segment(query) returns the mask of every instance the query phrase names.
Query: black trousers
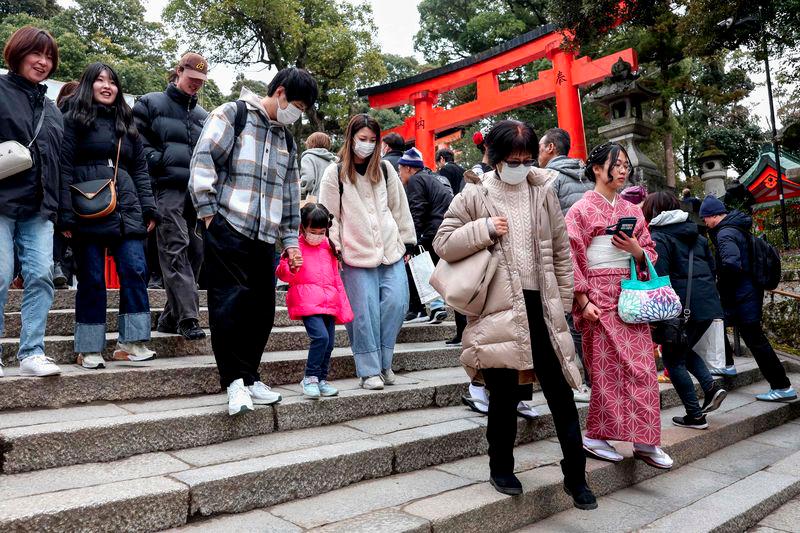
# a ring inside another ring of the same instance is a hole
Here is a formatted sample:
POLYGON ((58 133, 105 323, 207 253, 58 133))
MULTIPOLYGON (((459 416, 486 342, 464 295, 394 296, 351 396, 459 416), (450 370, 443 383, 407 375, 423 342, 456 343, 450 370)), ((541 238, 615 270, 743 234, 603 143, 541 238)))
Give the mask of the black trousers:
MULTIPOLYGON (((784 389, 792 386, 785 370, 766 336, 760 323, 738 324, 737 329, 742 340, 750 350, 762 374, 769 384, 771 389, 784 389)), ((726 365, 733 365, 733 352, 726 334, 725 338, 726 360, 726 365)))
MULTIPOLYGON (((531 337, 536 340, 532 354, 535 371, 551 412, 564 459, 561 463, 567 485, 571 488, 585 484, 585 467, 586 461, 582 446, 582 437, 577 409, 573 400, 573 391, 563 375, 559 361, 550 342, 543 314, 540 293, 536 291, 524 291, 531 337)), ((489 445, 490 471, 492 475, 507 475, 513 473, 514 467, 513 449, 517 431, 517 405, 520 400, 530 397, 531 385, 518 385, 518 371, 513 369, 495 368, 482 370, 490 396, 488 416, 487 437, 489 445)))
POLYGON ((258 371, 262 355, 274 323, 275 307, 275 264, 274 245, 249 239, 230 226, 221 215, 215 215, 206 233, 204 253, 204 266, 208 274, 208 301, 212 346, 219 372, 221 385, 224 390, 234 381, 241 378, 246 386, 261 380, 258 371))

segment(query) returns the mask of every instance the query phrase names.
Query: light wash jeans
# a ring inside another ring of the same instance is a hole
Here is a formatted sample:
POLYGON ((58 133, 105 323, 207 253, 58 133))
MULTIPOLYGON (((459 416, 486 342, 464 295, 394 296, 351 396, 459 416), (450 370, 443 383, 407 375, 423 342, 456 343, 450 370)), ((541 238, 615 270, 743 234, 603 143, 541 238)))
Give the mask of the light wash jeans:
POLYGON ((18 356, 19 361, 31 356, 45 354, 44 340, 47 318, 54 298, 53 269, 53 242, 54 228, 52 222, 38 214, 24 219, 13 219, 0 214, 0 337, 4 331, 4 317, 3 312, 7 300, 9 287, 14 273, 14 253, 15 247, 19 257, 24 285, 24 290, 21 308, 21 329, 18 356))
POLYGON ((404 262, 401 260, 391 265, 381 265, 375 268, 358 268, 344 265, 342 276, 344 286, 354 314, 354 320, 345 326, 351 343, 358 377, 378 376, 382 370, 391 369, 395 343, 408 308, 409 291, 404 262))

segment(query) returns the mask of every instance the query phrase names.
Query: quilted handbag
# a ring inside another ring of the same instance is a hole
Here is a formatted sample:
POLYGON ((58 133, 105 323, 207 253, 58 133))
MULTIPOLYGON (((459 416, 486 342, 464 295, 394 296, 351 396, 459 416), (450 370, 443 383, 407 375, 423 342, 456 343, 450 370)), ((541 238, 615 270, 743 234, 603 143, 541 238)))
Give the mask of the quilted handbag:
POLYGON ((680 316, 682 309, 680 298, 671 286, 669 276, 658 276, 649 258, 645 256, 650 277, 649 281, 641 281, 637 279, 634 259, 630 258, 630 279, 623 279, 621 283, 621 292, 618 303, 618 313, 623 322, 634 324, 642 324, 669 320, 680 316))
POLYGON ((106 217, 115 211, 117 203, 116 182, 117 177, 121 145, 121 137, 118 142, 116 160, 114 167, 114 174, 112 179, 100 179, 87 181, 71 185, 72 209, 79 218, 86 219, 96 219, 106 217))

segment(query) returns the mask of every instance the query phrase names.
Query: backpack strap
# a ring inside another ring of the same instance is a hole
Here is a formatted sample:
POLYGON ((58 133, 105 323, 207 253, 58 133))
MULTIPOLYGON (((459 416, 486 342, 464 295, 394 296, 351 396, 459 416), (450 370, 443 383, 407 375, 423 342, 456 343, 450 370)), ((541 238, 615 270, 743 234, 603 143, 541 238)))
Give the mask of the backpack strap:
POLYGON ((246 104, 243 100, 236 100, 236 113, 234 125, 234 139, 236 139, 240 136, 244 129, 246 125, 248 112, 246 104))

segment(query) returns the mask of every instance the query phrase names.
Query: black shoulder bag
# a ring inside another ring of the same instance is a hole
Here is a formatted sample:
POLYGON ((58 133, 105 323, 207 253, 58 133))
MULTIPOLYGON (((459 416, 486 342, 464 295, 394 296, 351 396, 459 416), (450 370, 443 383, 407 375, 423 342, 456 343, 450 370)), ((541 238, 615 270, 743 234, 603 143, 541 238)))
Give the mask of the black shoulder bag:
POLYGON ((671 349, 678 350, 688 348, 689 342, 686 327, 691 315, 691 300, 693 276, 694 248, 693 244, 689 254, 689 261, 687 287, 686 304, 681 317, 655 323, 651 330, 652 339, 654 343, 664 346, 670 346, 671 349))
POLYGON ((122 138, 121 136, 117 144, 116 160, 114 166, 113 179, 100 179, 87 181, 71 185, 72 209, 80 219, 96 219, 105 217, 113 213, 117 205, 116 183, 118 172, 122 138))

